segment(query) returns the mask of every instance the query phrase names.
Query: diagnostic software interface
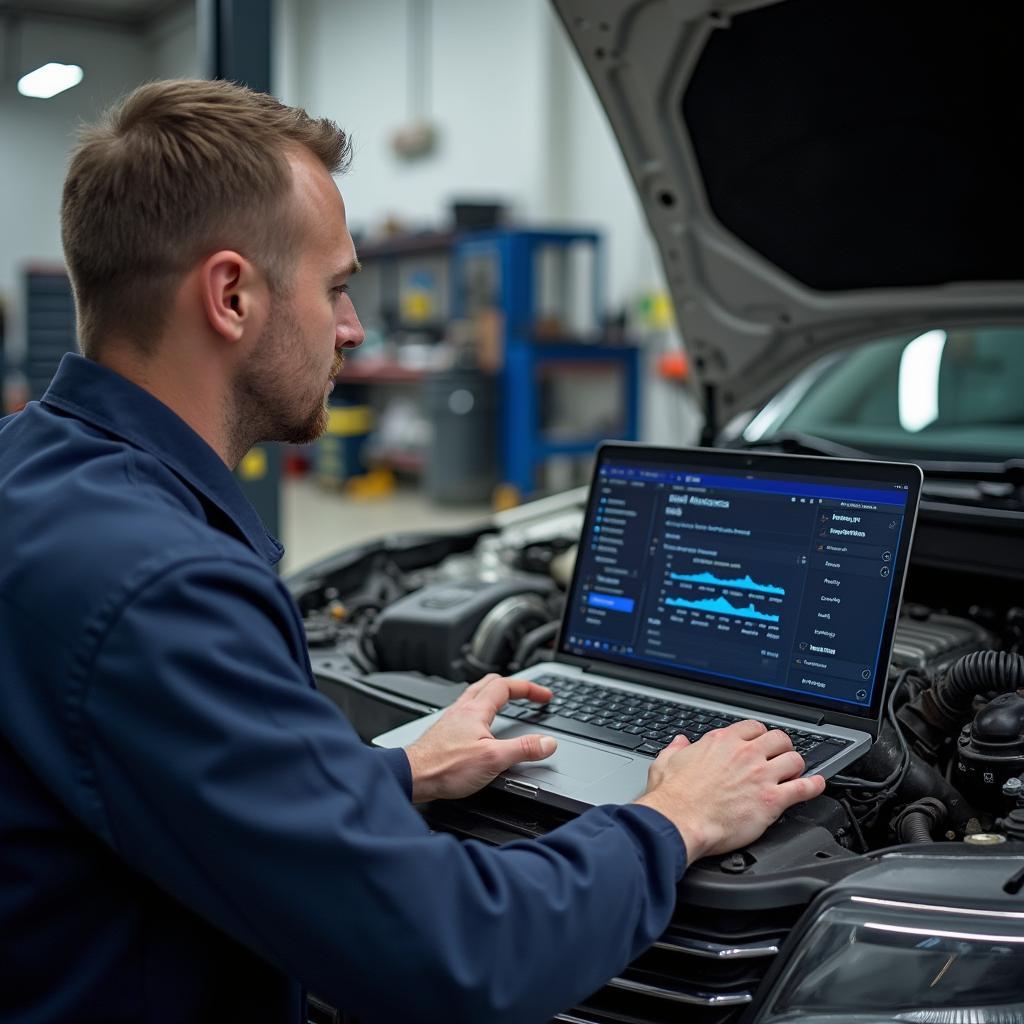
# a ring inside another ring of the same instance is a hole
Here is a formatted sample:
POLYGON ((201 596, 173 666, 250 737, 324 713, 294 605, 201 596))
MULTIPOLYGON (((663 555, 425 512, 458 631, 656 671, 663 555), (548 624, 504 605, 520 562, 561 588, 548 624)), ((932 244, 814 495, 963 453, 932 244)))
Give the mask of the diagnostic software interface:
POLYGON ((854 713, 871 705, 900 543, 906 525, 907 484, 683 468, 615 460, 602 462, 595 482, 572 595, 562 634, 562 649, 568 653, 720 682, 735 681, 739 688, 812 703, 838 702, 854 713))

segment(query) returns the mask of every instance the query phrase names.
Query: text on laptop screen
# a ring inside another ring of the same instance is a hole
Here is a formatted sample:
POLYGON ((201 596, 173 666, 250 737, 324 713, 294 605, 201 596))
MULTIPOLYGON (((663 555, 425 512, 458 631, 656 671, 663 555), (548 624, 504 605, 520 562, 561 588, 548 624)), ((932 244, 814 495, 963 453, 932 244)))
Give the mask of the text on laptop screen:
POLYGON ((631 462, 618 458, 601 461, 592 491, 576 575, 562 631, 562 648, 566 653, 715 681, 739 683, 742 689, 854 711, 871 706, 874 683, 884 669, 882 645, 900 540, 904 531, 908 497, 906 484, 773 474, 631 462))

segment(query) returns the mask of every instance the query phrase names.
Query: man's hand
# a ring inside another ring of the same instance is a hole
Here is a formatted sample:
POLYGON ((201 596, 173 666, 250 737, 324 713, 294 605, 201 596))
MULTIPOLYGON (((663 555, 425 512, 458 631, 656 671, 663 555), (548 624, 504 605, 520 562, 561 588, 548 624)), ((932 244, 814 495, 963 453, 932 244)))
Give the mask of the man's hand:
POLYGON ((495 714, 511 699, 525 698, 545 704, 551 697, 551 691, 532 682, 505 678, 492 673, 468 687, 429 730, 406 749, 412 772, 414 802, 465 797, 481 789, 507 768, 522 761, 538 761, 550 756, 558 745, 553 738, 533 734, 506 740, 495 739, 490 730, 495 714))
POLYGON ((647 792, 635 802, 654 808, 671 820, 684 838, 690 863, 708 855, 720 854, 752 842, 790 806, 817 796, 825 789, 822 776, 799 777, 805 766, 802 757, 794 751, 789 736, 778 730, 768 731, 763 724, 748 720, 706 734, 693 744, 679 736, 660 753, 650 770, 647 792))

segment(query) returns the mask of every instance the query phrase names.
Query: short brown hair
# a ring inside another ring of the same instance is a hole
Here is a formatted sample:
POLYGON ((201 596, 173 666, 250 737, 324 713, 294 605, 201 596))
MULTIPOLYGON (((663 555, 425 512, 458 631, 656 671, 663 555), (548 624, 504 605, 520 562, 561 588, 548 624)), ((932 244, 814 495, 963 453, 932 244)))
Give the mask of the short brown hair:
POLYGON ((286 152, 300 145, 314 154, 332 174, 345 169, 351 157, 351 142, 332 120, 311 118, 303 109, 286 106, 270 96, 225 81, 177 80, 143 84, 82 132, 64 184, 61 217, 63 247, 76 298, 79 340, 84 354, 95 359, 104 338, 114 332, 125 335, 146 348, 162 333, 177 281, 202 256, 222 248, 236 249, 262 269, 275 287, 289 268, 298 229, 283 201, 292 183, 286 152))

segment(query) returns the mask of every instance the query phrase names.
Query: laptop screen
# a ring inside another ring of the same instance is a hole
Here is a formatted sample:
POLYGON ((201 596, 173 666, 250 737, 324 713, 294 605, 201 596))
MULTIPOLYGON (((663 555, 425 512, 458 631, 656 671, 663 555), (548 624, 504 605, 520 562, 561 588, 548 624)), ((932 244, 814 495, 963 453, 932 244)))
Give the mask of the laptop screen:
POLYGON ((875 717, 880 703, 920 488, 920 469, 908 465, 704 450, 657 449, 636 445, 605 445, 600 449, 560 640, 561 653, 592 660, 657 671, 734 691, 755 693, 862 717, 875 717))

